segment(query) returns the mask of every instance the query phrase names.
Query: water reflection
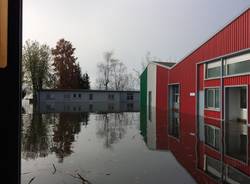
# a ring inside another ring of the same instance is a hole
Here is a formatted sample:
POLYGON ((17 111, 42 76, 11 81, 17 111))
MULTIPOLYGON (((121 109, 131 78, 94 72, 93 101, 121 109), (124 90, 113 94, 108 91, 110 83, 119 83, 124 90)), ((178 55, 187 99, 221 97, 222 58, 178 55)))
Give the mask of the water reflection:
MULTIPOLYGON (((31 183, 80 183, 79 175, 93 183, 107 184, 116 183, 126 184, 129 183, 144 183, 142 184, 160 183, 164 184, 168 180, 174 183, 184 183, 182 182, 194 183, 194 181, 186 171, 178 163, 170 152, 152 152, 151 150, 164 150, 168 149, 168 143, 165 141, 167 137, 167 127, 164 125, 155 127, 155 113, 153 110, 152 121, 145 126, 151 125, 152 131, 148 130, 144 137, 150 137, 155 136, 154 140, 146 139, 152 143, 148 145, 150 150, 146 147, 142 136, 140 136, 140 117, 138 112, 131 112, 131 105, 125 106, 128 108, 121 112, 114 108, 109 107, 109 112, 90 113, 85 109, 78 109, 76 104, 64 104, 58 109, 54 108, 52 112, 41 113, 41 106, 38 105, 31 108, 25 107, 26 110, 22 117, 22 176, 21 174, 22 183, 29 183, 32 178, 36 178, 31 183), (70 108, 70 113, 64 110, 65 105, 70 108), (60 109, 63 109, 61 113, 60 109)), ((94 103, 91 110, 96 111, 94 103)), ((56 105, 53 107, 60 107, 56 105)))
POLYGON ((133 114, 121 113, 100 113, 102 114, 97 114, 96 117, 97 122, 99 122, 97 128, 97 136, 105 140, 104 142, 104 146, 107 148, 112 149, 112 145, 115 143, 116 143, 123 138, 127 131, 127 127, 132 124, 133 121, 135 121, 135 117, 133 114))
MULTIPOLYGON (((144 140, 150 149, 158 150, 162 149, 161 145, 164 145, 165 150, 171 151, 181 165, 188 170, 188 171, 198 183, 228 183, 232 184, 239 183, 250 183, 249 147, 249 135, 248 137, 249 127, 245 122, 229 121, 221 121, 211 118, 197 117, 187 114, 180 113, 175 110, 168 112, 162 111, 158 109, 153 109, 151 115, 152 119, 150 120, 147 115, 141 114, 141 133, 144 137, 144 140)), ((150 111, 141 110, 141 113, 146 113, 150 111)))

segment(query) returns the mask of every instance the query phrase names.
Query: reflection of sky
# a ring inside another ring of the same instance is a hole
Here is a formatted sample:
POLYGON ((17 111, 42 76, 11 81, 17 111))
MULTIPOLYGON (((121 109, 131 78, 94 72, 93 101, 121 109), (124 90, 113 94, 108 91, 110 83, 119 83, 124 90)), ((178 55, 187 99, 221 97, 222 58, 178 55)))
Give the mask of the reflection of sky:
POLYGON ((147 51, 151 51, 152 56, 156 56, 164 60, 178 60, 196 47, 237 15, 250 4, 248 0, 201 0, 135 0, 107 0, 103 1, 93 0, 76 0, 72 1, 64 0, 24 0, 24 24, 23 28, 24 40, 30 38, 54 46, 57 40, 63 37, 71 41, 76 48, 76 53, 80 63, 83 68, 83 72, 88 71, 93 83, 96 73, 96 64, 102 60, 104 51, 111 50, 115 50, 115 55, 125 63, 130 69, 134 68, 139 69, 141 60, 145 55, 147 51))
MULTIPOLYGON (((138 129, 139 119, 139 113, 124 113, 120 115, 120 122, 114 120, 119 118, 112 114, 108 114, 109 119, 108 124, 105 125, 105 121, 102 121, 102 115, 92 114, 90 115, 88 125, 82 125, 79 133, 75 134, 75 139, 71 146, 73 153, 64 158, 63 163, 58 163, 58 157, 52 152, 46 158, 39 157, 35 159, 22 159, 22 182, 27 183, 32 177, 36 177, 34 181, 36 183, 79 183, 79 181, 71 176, 79 173, 88 179, 93 183, 97 184, 128 183, 141 183, 145 184, 150 183, 166 183, 166 181, 173 183, 195 183, 188 173, 181 167, 170 152, 160 152, 148 150, 138 129), (123 135, 115 140, 111 147, 106 147, 105 141, 107 137, 98 135, 99 131, 104 131, 104 135, 109 136, 114 131, 122 133, 123 135), (53 176, 53 163, 57 169, 56 173, 53 176), (107 131, 105 134, 105 126, 107 131)), ((58 120, 54 122, 58 125, 58 120)))

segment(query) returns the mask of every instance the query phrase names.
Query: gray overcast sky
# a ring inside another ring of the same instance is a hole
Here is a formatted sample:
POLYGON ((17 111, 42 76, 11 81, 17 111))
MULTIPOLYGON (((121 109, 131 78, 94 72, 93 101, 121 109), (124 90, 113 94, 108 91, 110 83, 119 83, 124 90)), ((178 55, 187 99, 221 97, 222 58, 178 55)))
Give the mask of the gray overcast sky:
POLYGON ((147 51, 150 51, 152 56, 159 58, 164 61, 178 61, 200 45, 216 32, 223 26, 234 18, 250 5, 250 0, 23 0, 23 8, 24 12, 23 23, 23 40, 29 39, 36 40, 54 47, 57 41, 61 38, 71 41, 76 49, 76 55, 84 73, 88 72, 93 83, 97 72, 96 67, 97 63, 103 61, 103 52, 111 50, 115 51, 115 56, 126 64, 129 70, 141 68, 141 62, 147 51))

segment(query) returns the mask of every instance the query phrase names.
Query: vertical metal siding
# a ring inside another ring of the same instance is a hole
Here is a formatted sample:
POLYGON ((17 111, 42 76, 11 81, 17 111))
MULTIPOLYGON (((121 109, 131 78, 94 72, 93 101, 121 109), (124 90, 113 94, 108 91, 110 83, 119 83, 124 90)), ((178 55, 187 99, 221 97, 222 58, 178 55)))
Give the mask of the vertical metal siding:
POLYGON ((206 42, 202 45, 173 68, 170 71, 170 75, 169 79, 170 83, 180 83, 180 87, 181 91, 180 90, 181 109, 180 109, 182 113, 195 114, 195 98, 190 97, 188 93, 195 92, 196 64, 202 61, 207 60, 224 55, 235 52, 245 49, 250 48, 250 11, 249 9, 241 15, 206 42))
POLYGON ((168 130, 167 125, 167 118, 168 96, 168 78, 169 70, 160 66, 157 66, 157 72, 156 83, 157 81, 156 88, 156 117, 157 123, 156 127, 157 135, 161 137, 157 137, 157 148, 162 149, 167 149, 168 147, 167 141, 166 141, 168 136, 167 134, 168 130))

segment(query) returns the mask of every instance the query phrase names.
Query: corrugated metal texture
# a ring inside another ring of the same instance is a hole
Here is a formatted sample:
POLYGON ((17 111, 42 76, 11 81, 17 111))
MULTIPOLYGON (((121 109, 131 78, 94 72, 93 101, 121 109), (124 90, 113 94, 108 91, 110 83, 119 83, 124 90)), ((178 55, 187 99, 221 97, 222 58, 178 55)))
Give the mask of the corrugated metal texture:
POLYGON ((247 75, 243 76, 229 77, 224 79, 224 84, 225 86, 230 85, 243 85, 245 84, 250 85, 250 75, 247 75))
POLYGON ((198 77, 199 75, 198 82, 198 86, 199 84, 198 88, 199 90, 203 90, 204 86, 204 64, 200 64, 202 65, 198 65, 198 73, 199 71, 198 77))
POLYGON ((219 128, 221 127, 221 121, 218 119, 214 119, 214 117, 208 116, 204 117, 204 119, 205 124, 206 124, 215 126, 219 128))
POLYGON ((209 156, 218 160, 222 159, 221 158, 221 155, 217 150, 213 149, 208 146, 205 146, 205 154, 209 156))
POLYGON ((221 84, 220 79, 214 79, 212 80, 205 80, 204 83, 204 87, 220 87, 220 82, 221 84))
POLYGON ((156 124, 157 138, 157 148, 160 149, 167 149, 168 147, 167 141, 166 141, 168 137, 167 132, 168 132, 167 121, 168 116, 167 118, 168 96, 168 78, 169 70, 160 66, 157 66, 157 78, 156 83, 157 81, 156 88, 156 108, 157 106, 156 112, 157 126, 156 124))
POLYGON ((181 98, 180 96, 181 104, 181 112, 191 114, 195 114, 195 98, 191 98, 188 93, 195 91, 196 71, 196 63, 197 63, 217 57, 245 49, 250 48, 250 11, 249 9, 241 15, 215 35, 205 43, 202 45, 192 53, 185 58, 178 64, 173 67, 170 71, 170 83, 180 83, 181 93, 181 98))
POLYGON ((205 109, 207 110, 204 110, 204 116, 207 117, 213 118, 220 119, 220 112, 219 111, 215 111, 209 110, 205 109))

